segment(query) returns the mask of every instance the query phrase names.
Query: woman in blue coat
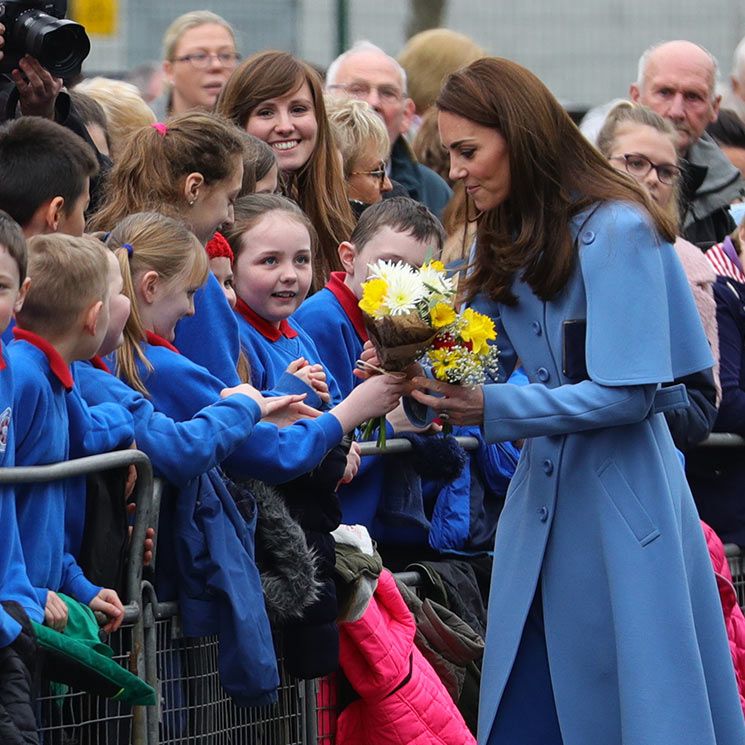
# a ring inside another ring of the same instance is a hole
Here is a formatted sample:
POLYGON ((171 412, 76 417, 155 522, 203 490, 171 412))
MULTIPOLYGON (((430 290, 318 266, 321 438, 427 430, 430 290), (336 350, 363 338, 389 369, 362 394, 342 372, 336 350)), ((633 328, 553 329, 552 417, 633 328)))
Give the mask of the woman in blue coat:
POLYGON ((490 314, 497 324, 503 380, 520 358, 531 382, 525 386, 457 387, 417 377, 412 397, 458 425, 481 424, 487 441, 526 440, 497 529, 479 717, 479 742, 491 745, 662 745, 726 745, 745 742, 745 732, 712 571, 694 505, 662 411, 687 403, 679 387, 660 388, 660 384, 712 366, 712 360, 683 271, 672 248, 673 227, 629 177, 615 171, 583 138, 546 87, 532 73, 507 60, 487 57, 450 76, 438 99, 440 135, 451 157, 451 178, 462 180, 477 213, 478 235, 466 288, 473 306, 490 314))

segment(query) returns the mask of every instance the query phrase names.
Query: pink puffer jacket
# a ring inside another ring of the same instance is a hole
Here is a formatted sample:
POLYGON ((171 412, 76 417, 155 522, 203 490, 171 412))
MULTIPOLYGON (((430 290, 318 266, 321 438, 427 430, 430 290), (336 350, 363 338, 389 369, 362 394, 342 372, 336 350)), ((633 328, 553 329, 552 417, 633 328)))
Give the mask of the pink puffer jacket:
POLYGON ((712 528, 702 521, 702 525, 713 566, 723 609, 726 628, 736 676, 742 709, 745 714, 745 617, 739 606, 723 544, 712 528))
POLYGON ((357 621, 340 624, 340 663, 344 673, 361 698, 348 705, 339 716, 336 743, 340 745, 475 745, 476 741, 468 729, 460 713, 431 666, 414 645, 415 621, 400 595, 392 575, 384 569, 380 577, 377 589, 363 617, 357 621))

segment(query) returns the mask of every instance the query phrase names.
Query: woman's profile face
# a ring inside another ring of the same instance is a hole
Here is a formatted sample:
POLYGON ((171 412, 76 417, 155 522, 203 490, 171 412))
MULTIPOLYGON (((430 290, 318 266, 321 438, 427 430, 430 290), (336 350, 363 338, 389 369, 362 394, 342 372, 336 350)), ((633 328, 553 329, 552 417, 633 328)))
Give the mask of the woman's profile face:
POLYGON ((314 151, 317 142, 318 126, 311 90, 306 81, 301 87, 284 95, 262 102, 251 111, 246 126, 246 131, 270 145, 277 158, 280 170, 284 172, 292 172, 301 168, 307 163, 314 151))
POLYGON ((490 210, 502 204, 510 195, 511 181, 508 146, 504 137, 495 129, 481 125, 466 118, 448 111, 440 111, 438 117, 438 123, 441 140, 450 157, 450 179, 463 181, 467 195, 471 197, 478 211, 490 210))
POLYGON ((648 165, 661 166, 665 174, 665 166, 677 167, 677 151, 671 137, 648 125, 627 122, 619 124, 609 157, 611 165, 617 170, 628 173, 647 191, 652 199, 663 209, 668 207, 674 194, 674 183, 665 183, 659 179, 659 170, 648 165), (637 175, 635 171, 641 173, 646 167, 650 170, 644 175, 637 175), (641 156, 638 164, 632 156, 641 156))

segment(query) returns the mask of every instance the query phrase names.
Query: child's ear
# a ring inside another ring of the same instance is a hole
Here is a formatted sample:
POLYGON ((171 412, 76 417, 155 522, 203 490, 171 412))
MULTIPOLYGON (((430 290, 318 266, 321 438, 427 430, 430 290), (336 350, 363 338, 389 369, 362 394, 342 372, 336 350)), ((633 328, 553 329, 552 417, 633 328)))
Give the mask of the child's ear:
POLYGON ((85 313, 84 322, 84 330, 91 336, 95 336, 97 332, 97 329, 103 307, 103 301, 97 301, 91 305, 85 313))
POLYGON ((354 261, 356 254, 356 249, 354 245, 347 241, 340 243, 338 249, 338 254, 342 264, 347 274, 353 277, 354 271, 354 261))
POLYGON ((200 187, 201 189, 205 182, 203 175, 197 172, 194 172, 187 175, 184 184, 184 195, 188 204, 192 206, 198 198, 200 187))
POLYGON ((58 231, 64 205, 64 198, 60 196, 56 196, 40 205, 28 221, 23 227, 24 231, 27 236, 32 235, 54 233, 58 231))
POLYGON ((137 288, 141 297, 146 303, 151 304, 154 300, 159 286, 160 278, 158 272, 151 270, 142 274, 137 283, 137 288))
POLYGON ((21 310, 31 283, 30 277, 26 277, 26 278, 20 286, 18 295, 13 309, 15 314, 21 310))

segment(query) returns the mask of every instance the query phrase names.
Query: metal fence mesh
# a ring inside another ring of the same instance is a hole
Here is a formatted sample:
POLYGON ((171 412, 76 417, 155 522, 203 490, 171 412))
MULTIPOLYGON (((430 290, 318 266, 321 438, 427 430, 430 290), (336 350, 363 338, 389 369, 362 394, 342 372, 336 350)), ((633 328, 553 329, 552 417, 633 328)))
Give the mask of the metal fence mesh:
MULTIPOLYGON (((45 681, 39 702, 42 725, 40 732, 44 745, 124 745, 131 742, 134 727, 144 730, 144 710, 79 691, 56 687, 45 681)), ((111 635, 107 641, 114 651, 113 659, 131 671, 136 672, 136 661, 133 654, 133 626, 122 626, 117 632, 111 635)))
POLYGON ((235 706, 220 684, 217 663, 218 637, 186 638, 181 636, 177 617, 156 621, 156 653, 161 707, 160 718, 160 740, 161 745, 279 745, 305 745, 305 682, 288 679, 279 657, 281 682, 276 705, 257 708, 244 708, 235 706))

